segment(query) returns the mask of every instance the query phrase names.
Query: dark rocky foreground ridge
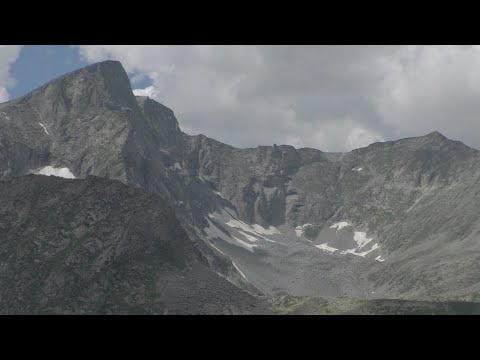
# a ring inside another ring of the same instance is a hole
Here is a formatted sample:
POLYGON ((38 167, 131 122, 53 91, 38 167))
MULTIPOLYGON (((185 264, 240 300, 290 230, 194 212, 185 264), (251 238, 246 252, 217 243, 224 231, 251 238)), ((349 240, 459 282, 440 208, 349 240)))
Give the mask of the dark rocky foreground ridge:
MULTIPOLYGON (((337 298, 354 297, 369 304, 386 298, 432 302, 480 301, 480 220, 477 210, 480 204, 480 152, 435 132, 421 137, 378 143, 346 153, 327 153, 314 149, 297 149, 285 145, 238 149, 201 135, 191 136, 182 132, 171 110, 148 98, 134 96, 126 73, 119 62, 107 61, 92 65, 56 79, 23 97, 0 105, 0 179, 7 180, 2 186, 15 188, 16 181, 50 183, 82 187, 87 185, 106 190, 100 178, 117 180, 129 186, 111 185, 121 193, 135 191, 139 198, 159 194, 157 207, 170 209, 185 237, 177 249, 193 264, 203 264, 202 269, 226 287, 236 284, 248 302, 262 301, 245 293, 279 296, 284 292, 307 299, 320 297, 337 298), (47 166, 69 169, 77 179, 68 180, 26 175, 47 166)), ((14 288, 0 297, 5 312, 26 311, 49 311, 70 312, 74 309, 39 304, 46 290, 36 290, 37 298, 21 296, 30 299, 30 308, 16 308, 14 288)), ((11 208, 5 208, 0 226, 11 228, 7 245, 11 259, 21 256, 33 257, 34 246, 14 250, 15 235, 27 230, 16 227, 11 208)), ((26 261, 15 267, 2 265, 0 277, 6 281, 15 273, 28 277, 35 269, 26 261)), ((162 313, 162 308, 134 302, 130 310, 117 303, 100 311, 126 312, 141 308, 147 312, 162 313)), ((27 195, 12 190, 11 204, 31 203, 38 195, 33 184, 27 195)), ((93 222, 77 231, 77 223, 69 225, 75 233, 106 224, 93 222)), ((132 222, 137 228, 149 227, 139 211, 140 218, 132 222)), ((60 201, 53 187, 43 201, 60 201)), ((68 238, 65 231, 59 233, 58 241, 75 242, 78 238, 68 238)), ((47 242, 49 237, 33 237, 23 245, 37 242, 47 242)), ((176 235, 159 232, 175 246, 176 235)), ((221 295, 215 302, 231 304, 232 300, 221 295)), ((185 308, 175 308, 169 303, 170 312, 189 312, 185 308)), ((127 205, 110 203, 108 212, 127 205)), ((96 268, 96 261, 90 262, 85 259, 84 266, 96 268)), ((39 283, 29 278, 25 289, 39 283)), ((172 274, 181 274, 181 267, 173 267, 172 274)), ((92 305, 85 304, 85 311, 94 312, 92 305)), ((222 304, 210 312, 223 312, 222 304)), ((190 282, 185 291, 195 293, 190 282)), ((141 252, 132 242, 132 253, 141 252)), ((121 241, 114 237, 97 241, 121 241)), ((87 211, 81 201, 77 208, 87 211)), ((46 231, 39 222, 37 231, 46 231)), ((29 305, 29 299, 17 304, 29 305)))
POLYGON ((83 180, 69 180, 56 177, 29 175, 0 183, 0 313, 5 314, 242 314, 269 313, 261 301, 238 288, 211 270, 208 265, 180 225, 169 205, 159 196, 111 180, 90 176, 83 180))

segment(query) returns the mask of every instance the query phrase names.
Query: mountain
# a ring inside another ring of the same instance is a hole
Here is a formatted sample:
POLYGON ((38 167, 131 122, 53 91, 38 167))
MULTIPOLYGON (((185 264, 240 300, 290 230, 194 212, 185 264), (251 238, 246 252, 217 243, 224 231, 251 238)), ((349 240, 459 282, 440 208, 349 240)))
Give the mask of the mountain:
POLYGON ((297 149, 287 145, 260 146, 256 148, 238 149, 202 135, 191 136, 182 132, 172 110, 148 97, 134 97, 127 74, 118 61, 104 61, 62 76, 20 98, 0 105, 0 180, 11 181, 25 178, 51 182, 53 177, 26 176, 32 174, 57 174, 73 180, 54 180, 74 184, 91 181, 92 177, 118 181, 145 194, 158 194, 165 206, 173 209, 175 219, 207 271, 221 275, 220 280, 236 287, 259 302, 263 294, 274 298, 286 292, 291 296, 349 298, 370 301, 389 299, 424 301, 480 301, 477 264, 480 259, 478 201, 480 166, 480 152, 435 132, 419 137, 373 144, 347 153, 331 153, 309 148, 297 149))
MULTIPOLYGON (((312 149, 295 149, 290 146, 259 147, 255 149, 234 149, 206 139, 197 139, 195 151, 199 156, 199 173, 237 209, 239 219, 267 227, 274 224, 284 236, 276 235, 279 241, 289 245, 283 247, 266 244, 269 261, 264 260, 250 273, 253 278, 261 276, 267 279, 252 279, 262 290, 270 292, 276 289, 267 287, 277 282, 276 287, 297 295, 352 296, 405 298, 423 300, 477 300, 479 293, 476 264, 480 254, 478 250, 478 199, 480 169, 479 152, 436 132, 421 137, 376 144, 344 154, 330 154, 312 149), (267 275, 265 261, 271 266, 271 275, 267 275), (285 273, 279 278, 274 274, 280 271, 285 273)), ((248 263, 244 272, 249 277, 248 268, 256 266, 248 263)), ((221 220, 224 224, 230 221, 228 215, 221 220)), ((238 264, 243 260, 236 258, 238 264)))

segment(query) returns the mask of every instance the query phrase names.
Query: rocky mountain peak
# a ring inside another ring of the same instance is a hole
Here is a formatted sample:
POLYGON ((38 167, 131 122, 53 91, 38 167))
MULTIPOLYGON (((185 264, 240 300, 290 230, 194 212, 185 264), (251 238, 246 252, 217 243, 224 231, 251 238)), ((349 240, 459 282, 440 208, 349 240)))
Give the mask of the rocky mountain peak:
POLYGON ((27 102, 34 103, 38 102, 38 107, 40 112, 58 107, 64 107, 68 110, 75 111, 75 108, 83 109, 87 106, 99 106, 112 105, 130 107, 134 107, 136 102, 127 73, 120 62, 109 60, 87 66, 64 75, 55 79, 13 102, 20 103, 27 102))
POLYGON ((418 137, 417 139, 421 142, 426 145, 441 145, 455 142, 455 141, 448 138, 442 134, 438 131, 434 131, 432 132, 427 134, 423 136, 418 137))
POLYGON ((424 138, 442 140, 447 140, 449 139, 438 131, 434 131, 432 132, 427 134, 423 136, 424 138))

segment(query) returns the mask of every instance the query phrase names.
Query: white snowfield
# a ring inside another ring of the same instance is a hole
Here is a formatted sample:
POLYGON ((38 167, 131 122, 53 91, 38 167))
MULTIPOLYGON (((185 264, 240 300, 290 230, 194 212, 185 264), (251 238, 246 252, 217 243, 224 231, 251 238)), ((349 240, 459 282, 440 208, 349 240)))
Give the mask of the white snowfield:
POLYGON ((50 134, 47 129, 45 125, 41 123, 38 123, 44 130, 47 135, 51 135, 50 134))
MULTIPOLYGON (((232 259, 232 264, 241 276, 247 281, 248 281, 247 277, 245 275, 233 261, 232 259)), ((210 244, 212 247, 213 248, 223 255, 229 257, 226 254, 219 249, 211 242, 210 243, 210 244)), ((218 274, 223 277, 225 277, 222 274, 218 273, 216 274, 218 274)))
POLYGON ((368 244, 371 240, 372 242, 372 238, 367 238, 365 232, 354 232, 354 240, 357 242, 358 248, 361 248, 368 244))
POLYGON ((247 277, 245 275, 239 268, 235 263, 235 262, 232 261, 232 264, 242 277, 247 281, 248 281, 247 277))
POLYGON ((239 230, 239 234, 240 233, 248 239, 249 241, 254 242, 258 241, 258 238, 255 237, 249 234, 248 234, 245 232, 239 230))
POLYGON ((227 226, 243 230, 244 231, 238 231, 242 233, 246 232, 254 236, 259 237, 271 242, 276 242, 262 235, 268 235, 281 234, 274 226, 271 226, 267 229, 257 224, 250 225, 240 220, 234 219, 230 219, 226 224, 227 226))
POLYGON ((225 256, 227 256, 224 252, 219 249, 210 241, 210 246, 220 253, 225 256))
MULTIPOLYGON (((220 212, 210 213, 208 217, 229 227, 235 229, 236 233, 228 235, 225 231, 220 230, 213 222, 207 219, 209 226, 204 229, 210 239, 221 239, 228 243, 245 249, 253 253, 255 247, 264 247, 264 245, 260 245, 263 240, 270 242, 276 243, 278 242, 265 237, 269 235, 282 234, 274 225, 266 228, 258 224, 248 224, 238 219, 238 215, 234 216, 229 209, 225 208, 220 212)), ((337 236, 332 240, 319 245, 313 245, 320 250, 332 254, 344 255, 348 254, 363 257, 381 248, 378 243, 371 245, 374 237, 368 237, 367 233, 359 231, 353 231, 354 248, 348 249, 335 247, 337 236)), ((340 221, 330 226, 330 228, 338 230, 347 227, 352 227, 352 224, 346 221, 340 221)), ((296 227, 295 231, 298 237, 301 237, 306 227, 314 225, 308 223, 296 227)), ((383 262, 385 259, 380 255, 375 257, 376 261, 383 262)), ((287 244, 278 243, 282 245, 287 244)))
POLYGON ((319 249, 323 250, 327 252, 333 253, 339 249, 331 247, 326 243, 323 244, 314 246, 317 247, 319 249))
MULTIPOLYGON (((232 245, 238 246, 243 248, 253 253, 255 248, 259 245, 254 244, 250 244, 236 237, 232 236, 231 237, 227 235, 216 226, 208 218, 207 220, 209 226, 204 229, 208 237, 212 240, 219 238, 223 240, 232 245)), ((216 249, 219 251, 221 250, 216 249)))
MULTIPOLYGON (((179 162, 175 162, 175 163, 167 168, 170 172, 171 171, 183 170, 183 169, 180 164, 179 162)), ((202 181, 204 180, 202 179, 201 179, 202 181)))
POLYGON ((355 251, 359 249, 358 248, 346 250, 341 252, 341 254, 348 254, 348 253, 359 256, 364 257, 371 252, 379 248, 379 246, 377 243, 373 245, 371 249, 360 253, 358 253, 355 251))
POLYGON ((301 226, 297 226, 295 229, 295 230, 297 237, 301 237, 303 231, 301 226))
POLYGON ((47 166, 37 171, 39 172, 32 172, 39 175, 50 176, 55 176, 70 179, 76 179, 76 178, 69 169, 70 168, 55 168, 51 166, 47 166))
POLYGON ((305 227, 309 226, 313 226, 311 225, 313 224, 307 223, 301 226, 297 226, 295 229, 295 230, 297 237, 301 237, 303 233, 305 227))
MULTIPOLYGON (((372 237, 367 237, 367 233, 359 231, 354 231, 354 236, 353 240, 357 243, 357 247, 350 249, 340 250, 332 246, 333 238, 329 243, 325 243, 320 245, 314 245, 319 249, 328 252, 332 254, 338 250, 340 255, 350 254, 362 257, 364 257, 370 253, 381 248, 376 242, 369 250, 367 245, 371 243, 373 239, 372 237)), ((329 227, 332 229, 336 229, 337 231, 345 227, 351 226, 353 225, 345 221, 334 223, 334 224, 329 227)), ((380 255, 374 258, 376 261, 383 262, 385 259, 380 255)), ((295 228, 300 230, 300 227, 295 228)))
POLYGON ((231 237, 237 242, 237 244, 246 249, 250 251, 250 252, 254 252, 253 248, 259 246, 257 245, 250 244, 234 236, 231 237))
POLYGON ((224 199, 226 199, 220 192, 216 191, 214 191, 214 193, 224 199))
POLYGON ((256 232, 261 234, 268 235, 281 234, 280 231, 273 226, 271 226, 267 229, 262 227, 262 226, 257 224, 253 224, 253 228, 256 232))
POLYGON ((264 240, 273 243, 277 242, 266 237, 267 235, 282 234, 273 226, 266 228, 257 224, 250 225, 236 218, 228 211, 224 209, 222 212, 212 213, 209 214, 207 219, 209 226, 204 229, 210 239, 221 239, 230 244, 241 247, 253 253, 255 247, 263 247, 257 243, 264 240), (227 226, 235 229, 237 233, 228 235, 223 231, 220 230, 210 219, 213 219, 227 226))
POLYGON ((347 222, 344 221, 336 223, 329 227, 332 228, 339 230, 345 227, 352 226, 347 222))

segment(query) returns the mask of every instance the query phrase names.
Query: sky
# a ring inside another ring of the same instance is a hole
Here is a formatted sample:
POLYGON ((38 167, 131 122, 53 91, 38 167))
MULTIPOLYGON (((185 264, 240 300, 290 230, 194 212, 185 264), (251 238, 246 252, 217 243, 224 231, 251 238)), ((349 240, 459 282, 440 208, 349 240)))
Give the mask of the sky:
POLYGON ((163 46, 141 45, 78 45, 22 46, 0 45, 0 103, 21 96, 54 78, 89 64, 109 59, 121 61, 129 76, 135 94, 149 96, 173 110, 183 131, 192 135, 201 133, 237 147, 255 147, 259 145, 288 144, 297 147, 311 147, 326 151, 348 151, 377 142, 427 134, 433 131, 438 131, 450 138, 480 149, 480 122, 476 119, 480 111, 480 46, 448 45, 432 46, 403 45, 369 46, 365 45, 267 46, 173 45, 163 46))

